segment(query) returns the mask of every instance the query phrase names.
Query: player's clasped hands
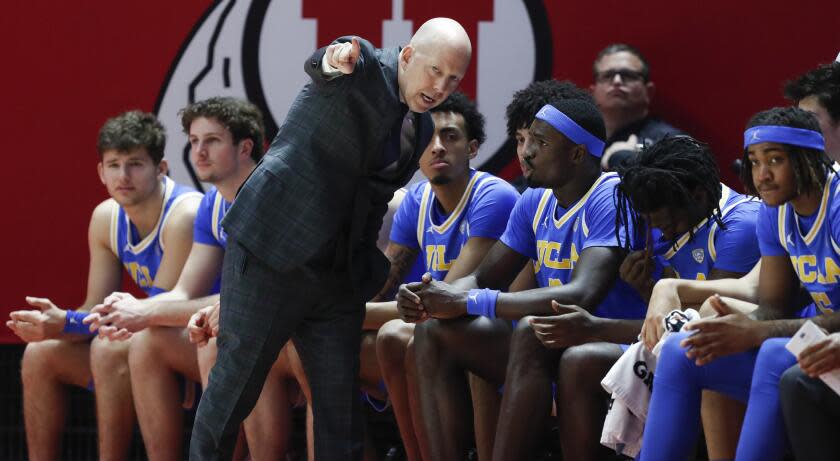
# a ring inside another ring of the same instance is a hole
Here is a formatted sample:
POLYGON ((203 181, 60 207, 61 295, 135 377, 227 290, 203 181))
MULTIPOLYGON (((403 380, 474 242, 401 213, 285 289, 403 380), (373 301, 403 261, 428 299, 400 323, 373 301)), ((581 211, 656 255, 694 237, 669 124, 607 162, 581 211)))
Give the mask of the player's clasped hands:
POLYGON ((105 298, 102 303, 93 307, 90 314, 84 319, 84 323, 89 325, 91 332, 97 332, 100 337, 115 341, 131 339, 132 334, 147 327, 147 316, 142 304, 131 293, 115 292, 105 298))
POLYGON ((357 38, 353 37, 350 42, 340 43, 329 45, 326 50, 326 60, 329 65, 337 69, 344 74, 351 74, 360 55, 360 46, 357 38))
POLYGON ((403 320, 407 322, 418 322, 430 318, 454 318, 466 315, 466 292, 455 288, 444 282, 432 280, 431 274, 425 273, 420 282, 405 284, 401 285, 396 298, 398 309, 403 320))
POLYGON ((190 342, 196 344, 200 347, 205 346, 211 338, 216 337, 219 331, 219 320, 220 302, 216 303, 201 309, 192 316, 188 324, 188 330, 190 342))

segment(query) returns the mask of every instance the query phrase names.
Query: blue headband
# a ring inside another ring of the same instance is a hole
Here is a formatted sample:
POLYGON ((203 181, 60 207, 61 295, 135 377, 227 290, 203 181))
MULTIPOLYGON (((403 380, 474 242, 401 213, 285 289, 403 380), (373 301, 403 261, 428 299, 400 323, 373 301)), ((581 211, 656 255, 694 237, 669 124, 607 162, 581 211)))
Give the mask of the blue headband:
POLYGON ((745 149, 752 145, 765 142, 772 142, 791 145, 823 151, 825 150, 824 141, 822 134, 816 131, 805 129, 774 125, 761 125, 747 129, 744 133, 744 147, 745 149))
POLYGON ((538 111, 535 118, 546 122, 562 133, 576 144, 580 144, 585 145, 589 153, 594 156, 600 158, 603 152, 605 146, 605 142, 599 139, 583 128, 562 112, 550 104, 547 104, 538 111))

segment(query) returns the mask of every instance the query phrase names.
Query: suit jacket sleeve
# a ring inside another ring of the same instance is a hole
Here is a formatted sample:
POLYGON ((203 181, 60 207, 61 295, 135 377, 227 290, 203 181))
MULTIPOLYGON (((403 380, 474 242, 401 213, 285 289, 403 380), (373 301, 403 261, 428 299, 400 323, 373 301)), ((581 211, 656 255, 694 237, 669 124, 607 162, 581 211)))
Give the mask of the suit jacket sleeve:
MULTIPOLYGON (((315 84, 324 84, 343 77, 350 77, 345 75, 325 75, 321 64, 327 48, 326 46, 315 51, 304 63, 304 69, 315 84)), ((357 61, 352 75, 365 72, 365 64, 368 60, 369 56, 373 56, 374 48, 369 42, 359 37, 355 37, 359 42, 361 49, 360 55, 357 61)), ((350 42, 353 36, 344 36, 335 40, 330 44, 345 43, 350 42)))

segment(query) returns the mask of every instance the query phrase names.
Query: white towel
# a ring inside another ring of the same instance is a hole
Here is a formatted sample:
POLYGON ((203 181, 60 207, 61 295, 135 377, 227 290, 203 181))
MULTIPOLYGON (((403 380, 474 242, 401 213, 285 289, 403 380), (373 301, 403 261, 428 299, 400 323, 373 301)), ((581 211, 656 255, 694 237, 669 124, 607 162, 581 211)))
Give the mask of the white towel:
POLYGON ((636 457, 640 451, 643 431, 652 388, 658 353, 665 339, 671 332, 678 331, 689 321, 699 318, 699 313, 692 308, 685 311, 674 310, 663 319, 665 333, 654 349, 654 353, 648 351, 641 341, 630 346, 609 371, 601 383, 603 387, 612 397, 612 402, 604 423, 601 440, 601 444, 613 449, 618 453, 627 456, 636 457))

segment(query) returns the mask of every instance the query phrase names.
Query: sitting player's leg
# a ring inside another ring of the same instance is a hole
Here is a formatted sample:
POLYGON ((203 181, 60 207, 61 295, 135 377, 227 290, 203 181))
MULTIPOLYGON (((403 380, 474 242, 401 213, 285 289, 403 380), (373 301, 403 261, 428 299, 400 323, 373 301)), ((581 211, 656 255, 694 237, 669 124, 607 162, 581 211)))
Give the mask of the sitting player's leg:
MULTIPOLYGON (((702 391, 701 407, 701 417, 706 441, 708 456, 713 460, 734 459, 746 408, 745 403, 713 391, 706 390, 702 391)), ((748 313, 756 309, 757 304, 729 297, 719 297, 725 304, 743 313, 748 313)), ((711 305, 709 297, 701 306, 699 310, 701 317, 708 317, 718 315, 711 305)))
POLYGON ((701 407, 701 416, 709 460, 717 460, 734 459, 746 408, 746 404, 717 392, 704 390, 702 394, 701 407))
POLYGON ((432 459, 431 451, 428 437, 425 431, 424 419, 422 413, 418 383, 417 366, 415 348, 415 340, 413 336, 409 340, 406 348, 405 359, 406 387, 408 398, 408 404, 411 410, 411 422, 414 429, 414 435, 418 444, 421 457, 420 459, 432 459))
POLYGON ((398 319, 387 322, 379 329, 376 339, 376 354, 388 392, 408 460, 413 461, 421 459, 420 450, 416 436, 417 430, 413 423, 412 415, 416 408, 410 405, 406 372, 406 354, 409 342, 414 334, 415 325, 398 319))
POLYGON ((609 455, 610 450, 600 444, 601 435, 607 411, 608 397, 601 385, 601 381, 623 352, 620 346, 610 343, 588 343, 565 350, 559 364, 556 401, 559 424, 559 432, 564 459, 593 460, 609 455))
POLYGON ((561 351, 546 348, 539 340, 529 322, 530 317, 524 317, 518 323, 511 337, 510 344, 510 354, 505 377, 505 387, 493 451, 493 459, 528 459, 541 434, 539 429, 550 414, 552 397, 551 383, 554 379, 561 351))
POLYGON ((201 347, 197 347, 197 359, 201 380, 202 388, 206 388, 208 382, 209 374, 216 361, 217 353, 217 349, 216 344, 217 340, 216 337, 209 339, 206 345, 201 347))
POLYGON ((736 452, 736 460, 768 460, 781 459, 788 446, 779 394, 779 382, 783 373, 796 363, 796 357, 784 347, 790 338, 772 338, 765 341, 759 350, 753 373, 747 409, 736 452))
MULTIPOLYGON (((497 426, 501 409, 502 396, 498 386, 470 372, 469 379, 474 415, 473 414, 476 445, 479 459, 492 459, 497 426)), ((509 292, 515 292, 529 290, 537 287, 535 277, 533 264, 528 261, 509 287, 509 292)))
POLYGON ((57 460, 59 456, 61 440, 67 408, 66 384, 86 388, 91 382, 89 345, 87 341, 79 342, 60 340, 46 340, 27 344, 22 361, 21 377, 23 390, 23 407, 29 459, 34 461, 49 460, 57 460))
POLYGON ((285 355, 285 360, 289 365, 291 372, 297 384, 297 388, 299 392, 294 404, 300 404, 301 397, 306 406, 305 429, 307 445, 308 461, 314 461, 314 434, 312 398, 311 391, 301 360, 293 341, 288 341, 281 352, 281 355, 285 355))
POLYGON ((416 359, 417 383, 425 429, 433 460, 463 459, 469 444, 471 415, 469 390, 465 371, 471 371, 492 382, 499 384, 503 383, 511 328, 508 321, 479 317, 448 320, 429 320, 417 325, 414 344, 416 359))
POLYGON ((492 459, 492 454, 496 428, 499 416, 502 395, 500 395, 498 386, 470 372, 468 378, 473 409, 473 420, 476 448, 480 459, 492 459))
POLYGON ((121 341, 113 341, 96 337, 91 344, 90 360, 95 390, 100 460, 124 459, 130 444, 136 415, 133 402, 128 357, 131 340, 121 341))
POLYGON ((132 338, 129 353, 129 361, 132 389, 138 420, 149 460, 177 460, 183 457, 184 432, 183 427, 183 413, 184 393, 187 386, 192 386, 201 379, 195 346, 190 343, 186 329, 173 327, 149 327, 135 334, 132 338))
POLYGON ((757 351, 750 351, 718 358, 703 366, 697 366, 693 360, 686 357, 686 349, 679 343, 690 335, 677 332, 666 339, 657 363, 656 376, 643 438, 641 457, 642 461, 683 459, 693 451, 699 431, 701 397, 703 389, 711 389, 743 402, 747 400, 757 351), (645 449, 645 447, 657 447, 654 449, 645 449))
POLYGON ((376 340, 377 336, 376 331, 367 330, 362 332, 362 337, 360 345, 360 380, 361 390, 366 393, 371 397, 384 402, 388 400, 388 394, 384 387, 383 376, 378 363, 376 353, 376 340))

